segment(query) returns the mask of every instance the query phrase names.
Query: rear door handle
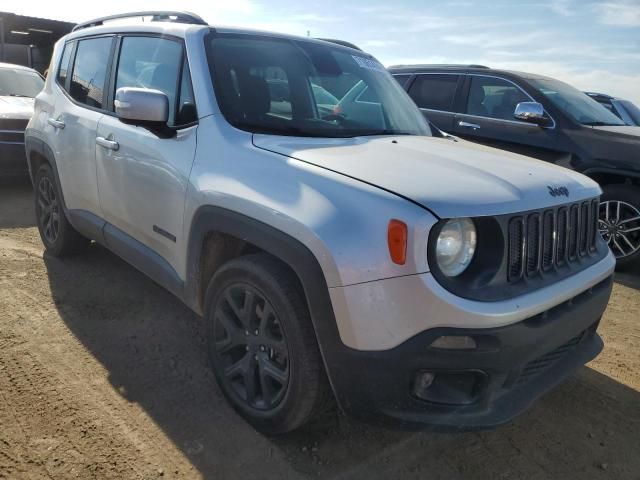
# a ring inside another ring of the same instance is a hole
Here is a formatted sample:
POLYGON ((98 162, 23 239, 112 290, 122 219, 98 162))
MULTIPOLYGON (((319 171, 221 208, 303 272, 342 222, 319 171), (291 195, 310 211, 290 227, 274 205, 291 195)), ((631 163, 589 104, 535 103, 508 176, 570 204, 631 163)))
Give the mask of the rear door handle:
POLYGON ((105 148, 116 151, 119 149, 119 143, 115 141, 109 140, 103 137, 96 137, 96 144, 97 144, 105 148))
POLYGON ((61 120, 56 119, 52 117, 49 117, 47 121, 48 121, 49 125, 50 125, 56 129, 64 129, 65 127, 65 122, 61 120))
POLYGON ((479 129, 481 128, 480 125, 463 121, 459 121, 458 125, 461 127, 463 127, 475 129, 479 129))

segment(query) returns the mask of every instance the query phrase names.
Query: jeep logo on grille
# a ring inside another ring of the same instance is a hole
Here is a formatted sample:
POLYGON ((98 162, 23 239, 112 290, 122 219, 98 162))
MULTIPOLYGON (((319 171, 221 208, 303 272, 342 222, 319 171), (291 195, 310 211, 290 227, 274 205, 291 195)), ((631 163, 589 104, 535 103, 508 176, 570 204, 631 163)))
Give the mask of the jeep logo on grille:
POLYGON ((557 187, 547 186, 549 194, 553 197, 564 196, 568 197, 569 196, 569 192, 568 188, 563 186, 561 187, 557 187))

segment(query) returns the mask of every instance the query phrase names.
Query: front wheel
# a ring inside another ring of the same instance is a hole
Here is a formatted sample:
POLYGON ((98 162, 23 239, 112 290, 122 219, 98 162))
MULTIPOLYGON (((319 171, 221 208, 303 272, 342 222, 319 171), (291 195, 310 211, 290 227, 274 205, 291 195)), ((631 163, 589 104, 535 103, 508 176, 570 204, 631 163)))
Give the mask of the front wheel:
POLYGON ((216 379, 222 391, 235 410, 258 430, 269 435, 286 433, 303 425, 322 409, 330 398, 330 390, 308 310, 297 279, 290 270, 276 259, 266 254, 254 254, 232 260, 220 268, 211 281, 206 294, 205 314, 209 354, 216 379))
POLYGON ((616 257, 618 267, 625 268, 640 261, 640 188, 636 186, 619 184, 621 185, 604 185, 599 215, 599 231, 613 252, 616 257))
POLYGON ((36 219, 40 235, 47 252, 57 257, 72 255, 84 249, 91 242, 79 234, 68 221, 64 213, 61 193, 56 183, 52 168, 48 164, 44 164, 37 171, 34 184, 35 188, 34 194, 36 219))

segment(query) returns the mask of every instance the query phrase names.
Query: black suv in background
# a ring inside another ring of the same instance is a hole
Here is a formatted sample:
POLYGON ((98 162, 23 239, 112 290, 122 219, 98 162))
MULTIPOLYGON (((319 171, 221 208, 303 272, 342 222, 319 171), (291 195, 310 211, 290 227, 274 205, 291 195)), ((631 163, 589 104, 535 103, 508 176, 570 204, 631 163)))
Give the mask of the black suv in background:
MULTIPOLYGON (((539 75, 491 69, 480 65, 404 65, 391 67, 389 71, 406 90, 427 118, 440 129, 465 139, 551 162, 580 172, 598 181, 604 191, 600 208, 600 231, 618 259, 619 267, 640 261, 640 127, 629 126, 603 106, 582 92, 561 81, 539 75)), ((563 191, 549 186, 550 195, 558 194, 563 191)))
POLYGON ((622 120, 628 125, 640 126, 640 109, 635 104, 628 100, 614 97, 606 94, 591 92, 584 92, 589 96, 609 110, 622 120))

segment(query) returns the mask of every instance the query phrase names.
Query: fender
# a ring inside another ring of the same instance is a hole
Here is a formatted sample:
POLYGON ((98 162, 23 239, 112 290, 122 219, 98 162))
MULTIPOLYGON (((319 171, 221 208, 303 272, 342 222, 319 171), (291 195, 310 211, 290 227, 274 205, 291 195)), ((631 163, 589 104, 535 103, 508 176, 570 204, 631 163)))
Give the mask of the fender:
POLYGON ((247 241, 285 262, 298 277, 301 283, 327 374, 339 404, 341 403, 338 392, 333 386, 334 375, 339 375, 341 354, 348 348, 341 341, 324 274, 316 257, 306 246, 296 239, 271 226, 249 217, 223 208, 211 206, 203 206, 198 209, 193 218, 188 244, 187 273, 184 294, 184 300, 196 313, 203 314, 199 296, 200 258, 202 245, 206 235, 213 230, 225 234, 247 241))

